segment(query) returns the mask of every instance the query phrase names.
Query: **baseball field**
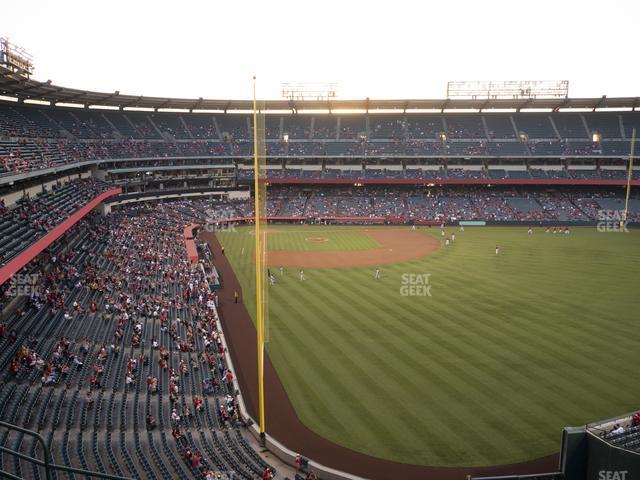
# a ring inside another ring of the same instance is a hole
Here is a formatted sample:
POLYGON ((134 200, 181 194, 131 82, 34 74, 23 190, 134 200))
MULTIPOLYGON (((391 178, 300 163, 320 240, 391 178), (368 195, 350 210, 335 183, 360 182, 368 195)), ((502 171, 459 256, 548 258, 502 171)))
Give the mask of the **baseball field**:
MULTIPOLYGON (((319 435, 340 445, 376 457, 405 463, 446 466, 479 466, 522 462, 558 452, 561 429, 640 408, 638 313, 640 309, 640 232, 598 233, 595 228, 574 228, 569 235, 548 233, 537 227, 530 236, 525 227, 501 227, 447 228, 443 238, 438 227, 411 231, 409 227, 276 226, 269 226, 269 264, 276 283, 270 287, 269 355, 300 420, 319 435)), ((254 314, 253 230, 247 226, 216 234, 242 286, 243 299, 250 313, 254 314)))

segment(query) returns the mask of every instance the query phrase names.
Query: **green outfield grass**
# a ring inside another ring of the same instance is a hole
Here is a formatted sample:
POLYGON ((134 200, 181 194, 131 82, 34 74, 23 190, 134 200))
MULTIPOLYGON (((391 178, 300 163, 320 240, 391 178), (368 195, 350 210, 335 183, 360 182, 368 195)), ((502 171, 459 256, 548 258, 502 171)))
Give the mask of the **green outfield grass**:
MULTIPOLYGON (((382 268, 382 280, 374 281, 372 268, 305 269, 306 281, 302 282, 289 270, 270 291, 271 341, 267 349, 301 420, 314 431, 339 444, 375 456, 403 462, 434 465, 484 465, 519 462, 558 452, 562 427, 614 416, 640 407, 638 314, 640 310, 640 230, 627 233, 597 233, 595 228, 577 228, 569 235, 545 234, 540 228, 530 237, 524 228, 456 228, 456 243, 424 258, 382 268), (401 296, 401 287, 408 274, 430 274, 431 296, 401 296), (497 243, 502 248, 499 256, 493 252, 497 243)), ((245 301, 251 301, 253 235, 243 228, 218 234, 243 286, 245 301)), ((300 243, 298 233, 289 233, 279 225, 271 241, 294 245, 301 249, 323 248, 323 244, 300 243)), ((337 227, 316 227, 307 231, 318 237, 333 235, 337 227)), ((362 236, 345 226, 340 237, 348 245, 348 235, 362 236)), ((424 229, 425 236, 438 231, 424 229)))
POLYGON ((379 246, 378 242, 364 233, 350 229, 346 230, 337 228, 331 229, 327 228, 316 230, 309 230, 308 227, 286 228, 282 232, 276 227, 272 227, 268 239, 268 247, 270 251, 346 251, 363 250, 375 248, 379 246))

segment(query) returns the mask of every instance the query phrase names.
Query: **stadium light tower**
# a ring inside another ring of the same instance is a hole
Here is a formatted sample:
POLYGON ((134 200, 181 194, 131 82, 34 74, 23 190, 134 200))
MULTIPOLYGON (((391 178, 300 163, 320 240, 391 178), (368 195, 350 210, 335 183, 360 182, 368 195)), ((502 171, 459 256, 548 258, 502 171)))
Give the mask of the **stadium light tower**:
POLYGON ((450 81, 447 85, 447 98, 452 99, 456 98, 461 99, 487 99, 491 100, 504 99, 524 99, 547 98, 568 98, 569 80, 535 80, 533 81, 450 81))
POLYGON ((337 82, 283 82, 281 85, 281 94, 282 98, 292 101, 303 101, 308 100, 325 101, 337 98, 337 90, 338 86, 337 82))
POLYGON ((33 74, 33 57, 24 49, 12 43, 5 37, 0 37, 0 64, 4 66, 13 72, 28 78, 33 74))

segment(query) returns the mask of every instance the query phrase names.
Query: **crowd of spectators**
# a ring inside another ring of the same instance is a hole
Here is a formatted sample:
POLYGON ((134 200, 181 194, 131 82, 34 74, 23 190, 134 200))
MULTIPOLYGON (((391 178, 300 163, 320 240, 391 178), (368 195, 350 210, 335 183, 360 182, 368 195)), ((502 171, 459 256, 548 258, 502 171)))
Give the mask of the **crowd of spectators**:
MULTIPOLYGON (((184 115, 77 111, 71 112, 60 109, 46 109, 3 107, 0 111, 0 156, 0 174, 19 173, 88 160, 132 158, 154 158, 208 156, 252 156, 253 144, 249 118, 244 116, 215 118, 201 115, 184 115)), ((488 116, 489 134, 485 135, 480 116, 451 116, 445 123, 442 118, 433 116, 385 117, 370 120, 368 128, 362 117, 343 119, 338 129, 337 118, 316 117, 312 130, 308 119, 284 118, 286 140, 276 120, 268 129, 267 154, 271 156, 346 156, 369 157, 390 155, 411 157, 416 156, 574 156, 627 155, 630 145, 627 139, 610 135, 603 141, 592 142, 586 135, 582 139, 573 128, 565 133, 571 137, 549 138, 551 123, 539 131, 546 132, 541 138, 534 131, 522 142, 515 138, 515 131, 508 116, 488 116)), ((548 122, 546 115, 540 122, 548 122)))
MULTIPOLYGON (((367 166, 365 161, 365 168, 360 164, 355 164, 339 168, 327 164, 322 170, 312 170, 297 168, 272 168, 267 170, 267 178, 272 179, 289 178, 348 179, 459 179, 556 179, 625 180, 627 172, 624 168, 612 169, 604 167, 598 168, 594 166, 588 170, 584 169, 566 168, 560 164, 545 168, 532 166, 528 168, 524 167, 516 170, 509 170, 502 168, 487 168, 480 164, 469 167, 456 166, 453 162, 447 167, 423 168, 412 165, 405 168, 389 168, 372 164, 367 166)), ((244 180, 253 178, 253 169, 238 169, 238 178, 244 180)), ((634 174, 634 178, 638 178, 638 174, 634 174)))
POLYGON ((636 411, 629 417, 620 419, 611 425, 605 428, 599 427, 593 427, 592 431, 609 443, 617 447, 638 452, 640 451, 640 411, 636 411))
MULTIPOLYGON (((228 137, 222 140, 197 138, 180 140, 143 139, 94 139, 90 141, 77 142, 69 139, 22 139, 14 141, 0 142, 0 175, 21 173, 86 161, 117 159, 191 157, 250 157, 253 153, 253 142, 228 137)), ((540 155, 551 156, 590 156, 604 154, 599 145, 583 144, 568 144, 564 145, 546 142, 529 143, 526 147, 521 142, 456 141, 443 143, 439 141, 411 140, 367 141, 302 141, 284 142, 280 140, 271 140, 266 143, 266 153, 273 157, 321 156, 336 157, 377 157, 382 156, 409 157, 425 157, 532 156, 540 155)), ((623 147, 620 154, 627 153, 628 148, 623 147)))
POLYGON ((90 177, 82 179, 75 179, 63 184, 59 182, 48 188, 44 185, 41 192, 32 197, 27 193, 17 201, 13 209, 8 209, 0 219, 0 221, 6 220, 6 215, 11 215, 15 218, 29 222, 36 230, 47 231, 61 223, 80 207, 110 188, 106 182, 90 177))
MULTIPOLYGON (((272 217, 298 217, 308 219, 343 217, 378 218, 396 222, 428 221, 434 220, 535 221, 598 221, 604 209, 611 209, 611 201, 620 201, 620 194, 607 190, 574 189, 565 191, 526 187, 444 186, 426 188, 377 186, 350 187, 298 188, 291 186, 271 186, 268 190, 267 214, 272 217)), ((189 210, 194 217, 213 210, 219 212, 216 219, 245 217, 253 214, 252 200, 243 200, 216 202, 214 208, 207 206, 210 200, 196 200, 184 201, 181 208, 189 210)), ((635 222, 638 217, 636 210, 640 200, 632 197, 629 219, 635 222)))
MULTIPOLYGON (((77 379, 78 395, 72 397, 92 410, 112 378, 113 369, 118 367, 116 378, 122 378, 124 391, 138 392, 140 388, 167 408, 156 410, 166 418, 147 413, 143 420, 148 430, 170 428, 176 448, 188 469, 200 478, 210 478, 214 460, 190 440, 189 432, 210 410, 215 412, 216 423, 222 430, 233 428, 240 422, 232 372, 226 364, 224 342, 217 310, 218 298, 201 263, 191 264, 183 240, 184 224, 248 216, 254 211, 251 200, 200 199, 124 207, 105 217, 90 216, 75 227, 79 239, 75 248, 50 255, 30 289, 29 298, 13 312, 10 321, 0 323, 0 345, 6 350, 6 380, 0 384, 0 397, 7 384, 37 376, 39 388, 51 387, 77 379), (32 332, 17 329, 21 318, 33 314, 52 319, 59 332, 54 343, 39 330, 32 332), (105 336, 81 327, 88 320, 101 327, 105 336)), ((561 191, 544 188, 468 186, 408 187, 381 186, 309 188, 269 187, 268 215, 320 219, 324 217, 378 217, 400 222, 477 220, 498 221, 576 221, 599 220, 601 211, 620 199, 620 194, 609 190, 576 189, 561 191)), ((89 178, 57 185, 35 197, 27 197, 8 207, 0 202, 1 224, 15 218, 37 232, 50 231, 81 205, 109 187, 106 183, 89 178)), ((463 175, 463 169, 449 169, 448 174, 463 175)), ((638 212, 634 209, 631 218, 638 220, 638 212)), ((632 206, 640 203, 634 196, 632 206)))
POLYGON ((43 186, 43 190, 33 197, 26 193, 13 205, 7 206, 0 199, 0 265, 5 263, 43 235, 63 222, 75 212, 109 188, 108 183, 92 178, 70 180, 64 184, 59 182, 50 187, 43 186))
MULTIPOLYGON (((190 440, 190 430, 204 422, 210 411, 216 412, 216 422, 222 430, 236 428, 241 420, 238 413, 233 374, 226 364, 224 343, 217 307, 219 301, 202 262, 193 264, 188 257, 183 237, 183 226, 218 210, 220 203, 183 201, 152 206, 128 206, 105 217, 92 215, 81 221, 73 230, 79 239, 75 247, 49 256, 30 291, 27 301, 11 314, 7 322, 0 323, 0 344, 15 351, 7 365, 9 378, 0 384, 0 397, 8 381, 20 381, 37 373, 43 388, 67 383, 73 378, 78 390, 73 399, 86 411, 92 410, 107 387, 122 378, 124 391, 145 391, 158 402, 167 404, 159 409, 160 419, 149 408, 143 422, 148 430, 169 428, 187 468, 198 478, 210 478, 220 467, 215 460, 190 440), (50 319, 61 334, 52 349, 47 337, 16 328, 22 317, 30 315, 50 319), (89 322, 97 327, 96 331, 88 328, 89 322)), ((90 189, 93 184, 88 181, 79 181, 90 189)), ((1 204, 2 214, 9 210, 1 204)), ((21 212, 29 211, 22 205, 21 212)))

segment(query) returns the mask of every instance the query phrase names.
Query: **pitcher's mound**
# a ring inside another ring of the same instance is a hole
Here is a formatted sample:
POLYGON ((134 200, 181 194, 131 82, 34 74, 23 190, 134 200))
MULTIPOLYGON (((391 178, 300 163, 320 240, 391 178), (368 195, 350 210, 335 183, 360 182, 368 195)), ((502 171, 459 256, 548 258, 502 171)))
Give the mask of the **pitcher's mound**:
POLYGON ((318 243, 327 242, 329 241, 329 239, 325 237, 308 237, 304 239, 306 240, 304 241, 310 242, 314 242, 318 243))

